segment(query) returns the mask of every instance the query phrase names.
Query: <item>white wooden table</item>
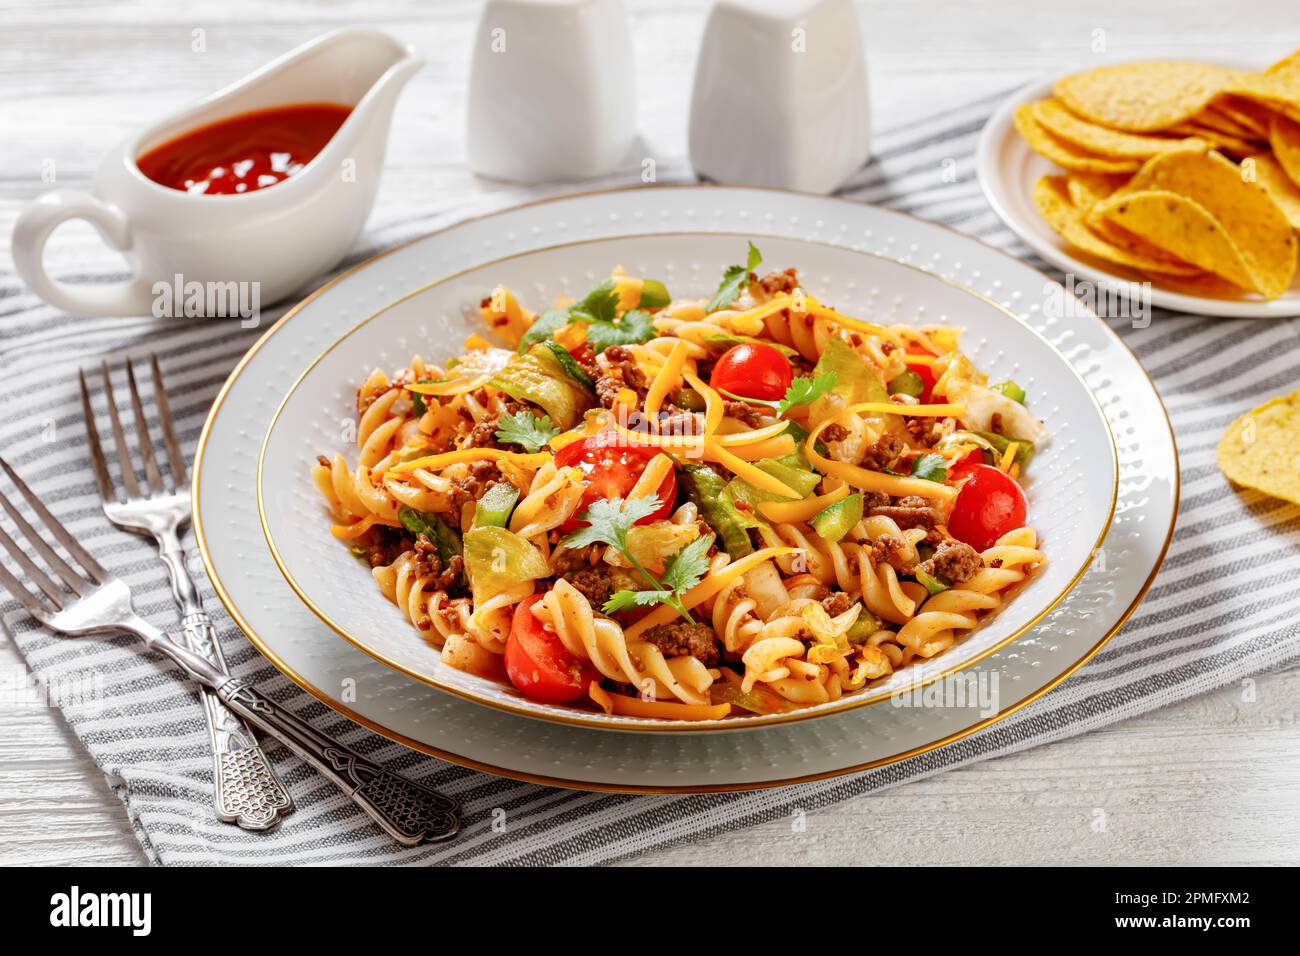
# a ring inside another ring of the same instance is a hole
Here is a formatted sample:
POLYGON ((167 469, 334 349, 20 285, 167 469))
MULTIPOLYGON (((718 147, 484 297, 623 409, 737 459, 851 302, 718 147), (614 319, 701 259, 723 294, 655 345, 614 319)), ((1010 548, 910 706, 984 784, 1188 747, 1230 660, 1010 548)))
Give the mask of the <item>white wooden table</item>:
MULTIPOLYGON (((780 822, 641 857, 636 863, 1299 863, 1300 846, 1300 669, 1257 677, 1252 694, 1234 686, 1104 730, 858 799, 809 818, 803 831, 780 822)), ((0 0, 0 265, 10 269, 8 235, 21 205, 50 186, 41 177, 52 168, 60 186, 85 186, 102 153, 130 130, 224 84, 327 28, 362 23, 386 29, 420 48, 430 62, 399 103, 373 229, 400 215, 404 195, 452 198, 494 187, 474 178, 464 166, 463 131, 468 51, 479 4, 462 0, 362 0, 200 3, 193 0, 37 3, 0 0)), ((886 128, 941 103, 962 103, 1066 66, 1086 63, 1097 41, 1117 55, 1270 59, 1300 45, 1300 7, 1290 0, 1205 4, 1203 0, 1052 2, 1041 0, 874 0, 860 4, 868 42, 876 124, 886 128)), ((54 710, 0 707, 0 863, 137 863, 143 860, 120 805, 54 710)), ((626 0, 634 18, 641 129, 652 155, 682 155, 691 72, 705 5, 697 0, 626 0)), ((87 272, 118 268, 87 228, 71 225, 57 237, 83 253, 87 272)), ((0 633, 0 669, 23 668, 13 645, 0 633)))

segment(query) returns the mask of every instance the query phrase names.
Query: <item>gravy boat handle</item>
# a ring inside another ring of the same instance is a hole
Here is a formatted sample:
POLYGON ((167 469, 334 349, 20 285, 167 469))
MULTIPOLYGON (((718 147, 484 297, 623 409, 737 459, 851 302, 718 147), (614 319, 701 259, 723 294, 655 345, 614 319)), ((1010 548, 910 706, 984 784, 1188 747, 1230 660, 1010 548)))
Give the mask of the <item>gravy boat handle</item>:
POLYGON ((51 305, 78 314, 105 316, 149 314, 151 308, 152 284, 137 275, 125 281, 92 286, 70 285, 53 279, 46 271, 43 260, 45 245, 56 228, 67 220, 82 219, 93 225, 108 246, 120 252, 126 253, 132 246, 131 226, 124 213, 118 208, 87 193, 73 190, 56 190, 43 195, 23 210, 16 221, 12 238, 12 255, 18 273, 34 292, 51 305))

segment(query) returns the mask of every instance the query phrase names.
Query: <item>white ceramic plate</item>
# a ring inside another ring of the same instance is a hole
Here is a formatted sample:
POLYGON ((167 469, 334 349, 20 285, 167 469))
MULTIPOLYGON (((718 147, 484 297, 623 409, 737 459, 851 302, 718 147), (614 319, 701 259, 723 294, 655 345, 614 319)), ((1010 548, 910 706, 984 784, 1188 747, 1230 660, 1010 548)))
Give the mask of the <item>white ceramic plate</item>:
POLYGON ((1234 299, 1187 295, 1165 287, 1143 274, 1081 255, 1046 224, 1032 200, 1033 184, 1044 175, 1062 173, 1061 169, 1032 151, 1016 131, 1011 118, 1019 105, 1049 96, 1060 76, 1027 86, 1009 97, 984 126, 977 150, 977 173, 982 190, 996 214, 1029 246, 1051 264, 1076 278, 1104 284, 1124 295, 1132 288, 1131 283, 1151 282, 1150 300, 1154 305, 1181 312, 1226 317, 1284 317, 1300 315, 1300 278, 1281 297, 1267 302, 1253 293, 1234 299))
POLYGON ((753 189, 655 187, 584 195, 523 206, 452 227, 390 251, 319 290, 270 329, 228 379, 206 423, 195 462, 195 528, 206 570, 223 604, 259 650, 295 683, 349 718, 406 746, 467 766, 535 782, 589 789, 672 792, 750 789, 822 778, 894 762, 964 737, 1039 698, 1094 655, 1130 615, 1150 585, 1171 538, 1178 494, 1177 457, 1167 417, 1151 383, 1130 351, 1107 325, 1090 314, 1063 315, 1056 307, 1064 291, 1027 265, 955 232, 908 216, 840 200, 753 189), (401 293, 478 263, 557 242, 684 229, 695 233, 741 231, 827 242, 908 261, 954 279, 1007 307, 1061 348, 1098 397, 1115 436, 1120 465, 1118 508, 1097 562, 1056 609, 1026 635, 966 671, 1000 680, 993 714, 968 707, 867 707, 842 715, 744 734, 616 734, 531 720, 478 706, 399 673, 340 640, 293 596, 270 557, 257 517, 255 475, 259 443, 283 395, 283 369, 300 367, 364 316, 380 310, 401 293))
POLYGON ((484 331, 477 304, 500 282, 534 305, 551 302, 557 294, 577 299, 621 263, 637 274, 663 279, 675 296, 708 296, 727 265, 742 255, 750 235, 684 234, 614 238, 557 246, 479 265, 409 294, 353 327, 309 366, 291 388, 266 435, 259 470, 259 511, 274 558, 295 592, 328 625, 363 651, 417 679, 483 704, 527 716, 614 730, 698 732, 745 729, 818 717, 885 700, 918 681, 925 683, 983 658, 1027 630, 1060 600, 1091 562, 1109 524, 1114 503, 1117 466, 1109 425, 1085 383, 1048 341, 1001 307, 931 273, 863 252, 800 240, 758 237, 765 261, 775 268, 798 267, 807 288, 848 315, 874 322, 957 325, 963 327, 962 349, 992 381, 1014 379, 1029 391, 1031 411, 1046 421, 1052 440, 1036 451, 1026 482, 1030 520, 1049 559, 998 613, 943 654, 900 671, 876 685, 833 702, 768 717, 743 716, 717 721, 671 721, 629 717, 531 701, 509 685, 450 668, 376 587, 368 568, 330 535, 328 514, 309 473, 317 455, 343 451, 352 464, 356 449, 341 447, 339 422, 354 409, 356 388, 375 367, 390 371, 407 365, 413 352, 440 364, 459 352, 468 333, 484 331))

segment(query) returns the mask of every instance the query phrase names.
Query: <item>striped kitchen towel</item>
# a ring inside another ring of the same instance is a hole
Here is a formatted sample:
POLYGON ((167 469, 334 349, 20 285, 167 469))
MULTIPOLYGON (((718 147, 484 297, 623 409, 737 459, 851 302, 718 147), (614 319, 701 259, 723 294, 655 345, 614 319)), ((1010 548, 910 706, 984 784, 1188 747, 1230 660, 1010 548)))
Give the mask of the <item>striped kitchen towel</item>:
MULTIPOLYGON (((1300 509, 1255 493, 1231 494, 1213 461, 1216 441, 1232 418, 1269 396, 1296 387, 1300 322, 1210 319, 1161 313, 1146 329, 1116 326, 1153 376, 1171 413, 1182 458, 1183 494, 1178 530, 1163 571, 1135 616, 1098 657, 1052 694, 990 728, 944 748, 866 773, 749 795, 647 796, 575 793, 503 779, 420 756, 358 727, 293 686, 252 649, 203 582, 232 669, 332 734, 419 779, 453 790, 466 800, 466 832, 449 846, 396 848, 330 784, 272 742, 268 747, 300 808, 278 832, 254 835, 214 821, 207 740, 196 693, 129 638, 75 642, 52 638, 6 599, 2 619, 36 677, 52 687, 93 672, 100 707, 70 699, 61 705, 72 727, 122 799, 146 853, 156 863, 317 863, 592 864, 619 860, 651 848, 807 811, 970 762, 1081 733, 1262 671, 1300 661, 1300 509), (509 810, 510 832, 498 835, 489 824, 495 807, 509 810)), ((221 383, 258 333, 226 323, 73 318, 37 301, 13 274, 0 274, 1 450, 94 550, 138 591, 140 611, 165 628, 176 624, 166 579, 150 544, 112 530, 103 519, 86 462, 75 371, 102 358, 154 351, 186 384, 173 401, 187 457, 192 455, 204 416, 221 383)), ((877 134, 878 155, 844 194, 942 222, 1028 259, 1033 257, 991 213, 975 182, 973 151, 979 131, 998 98, 991 98, 877 134), (958 171, 955 181, 942 182, 934 171, 943 164, 958 171)), ((453 209, 377 208, 366 241, 345 266, 410 237, 539 194, 495 193, 453 209)), ((681 162, 660 164, 661 180, 690 181, 689 169, 681 162)))

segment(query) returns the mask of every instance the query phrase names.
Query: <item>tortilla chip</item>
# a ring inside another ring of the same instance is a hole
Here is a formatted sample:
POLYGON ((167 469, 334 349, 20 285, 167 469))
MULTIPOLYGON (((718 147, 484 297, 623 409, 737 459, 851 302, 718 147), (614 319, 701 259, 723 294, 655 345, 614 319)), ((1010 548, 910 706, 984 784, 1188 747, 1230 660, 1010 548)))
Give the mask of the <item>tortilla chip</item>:
POLYGON ((1212 103, 1190 120, 1190 122, 1201 127, 1219 132, 1234 138, 1250 140, 1254 135, 1251 130, 1236 121, 1220 110, 1212 103))
POLYGON ((1072 204, 1082 213, 1086 213, 1094 203, 1107 197, 1127 182, 1127 177, 1121 174, 1106 174, 1083 172, 1071 172, 1067 178, 1067 188, 1072 204))
POLYGON ((1145 271, 1164 277, 1174 276, 1188 278, 1202 276, 1206 273, 1197 267, 1179 260, 1164 250, 1108 220, 1102 219, 1091 221, 1085 216, 1085 223, 1099 237, 1132 254, 1153 262, 1145 271))
POLYGON ((1293 119, 1300 120, 1300 68, 1288 61, 1277 63, 1266 73, 1244 74, 1225 86, 1223 92, 1254 103, 1260 107, 1287 115, 1293 119))
POLYGON ((1243 129, 1248 131, 1248 138, 1263 140, 1267 139, 1272 114, 1270 110, 1249 100, 1230 95, 1218 97, 1210 107, 1234 121, 1243 129))
POLYGON ((1013 120, 1017 130, 1031 148, 1040 155, 1061 167, 1072 170, 1105 173, 1117 173, 1134 172, 1140 167, 1141 161, 1137 159, 1109 159, 1090 153, 1062 140, 1043 127, 1035 118, 1033 104, 1024 104, 1016 110, 1013 120))
MULTIPOLYGON (((1191 262, 1272 299, 1289 289, 1297 267, 1297 237, 1280 208, 1257 182, 1247 182, 1238 166, 1215 152, 1199 153, 1185 150, 1154 157, 1133 177, 1129 184, 1106 201, 1111 202, 1124 193, 1146 191, 1169 191, 1193 201, 1218 223, 1238 254, 1217 265, 1203 259, 1208 248, 1220 249, 1218 241, 1209 237, 1200 257, 1187 254, 1192 236, 1184 236, 1172 245, 1149 234, 1151 229, 1165 236, 1176 236, 1177 232, 1147 224, 1137 229, 1113 215, 1108 217, 1185 261, 1191 262), (1243 277, 1234 260, 1242 260, 1254 282, 1240 282, 1243 277)), ((1180 213, 1179 226, 1187 226, 1197 218, 1194 213, 1180 213)), ((1144 212, 1155 208, 1144 203, 1144 212)))
POLYGON ((1243 75, 1240 71, 1209 64, 1168 61, 1146 61, 1100 67, 1066 77, 1055 85, 1054 94, 1075 114, 1102 125, 1133 132, 1148 132, 1166 129, 1197 114, 1219 93, 1243 75))
POLYGON ((1111 159, 1145 159, 1155 155, 1193 145, 1199 147, 1203 144, 1188 144, 1182 139, 1144 134, 1128 133, 1101 126, 1075 116, 1056 99, 1045 99, 1034 103, 1034 117, 1040 125, 1061 140, 1085 152, 1111 159))
POLYGON ((1300 185, 1300 123, 1283 116, 1274 114, 1270 130, 1269 143, 1279 164, 1294 184, 1300 185))
POLYGON ((1194 200, 1182 194, 1165 190, 1145 190, 1130 192, 1125 188, 1095 206, 1092 217, 1107 219, 1186 261, 1223 277, 1244 289, 1258 292, 1260 284, 1232 239, 1211 213, 1194 200))
POLYGON ((1300 230, 1300 187, 1288 177, 1274 156, 1266 153, 1262 153, 1243 161, 1243 168, 1247 162, 1253 162, 1256 182, 1268 193, 1281 210, 1294 230, 1300 230))
MULTIPOLYGON (((1167 260, 1148 257, 1122 248, 1108 241, 1089 229, 1080 211, 1070 202, 1066 178, 1061 176, 1043 176, 1033 186, 1033 199, 1045 221, 1077 250, 1108 263, 1145 271, 1163 271, 1171 267, 1167 260)), ((1198 270, 1187 267, 1187 275, 1195 274, 1198 270)))
POLYGON ((1170 131, 1184 137, 1189 141, 1193 138, 1207 143, 1215 148, 1233 155, 1244 156, 1258 151, 1259 144, 1251 140, 1229 134, 1203 124, 1199 119, 1181 123, 1171 127, 1170 131))
POLYGON ((1158 276, 1158 281, 1163 288, 1182 294, 1197 297, 1237 301, 1241 301, 1241 289, 1225 279, 1207 272, 1201 272, 1194 276, 1188 277, 1174 277, 1158 276))
POLYGON ((1235 483, 1293 503, 1300 504, 1300 390, 1287 395, 1276 397, 1241 416, 1231 424, 1218 445, 1217 456, 1219 465, 1225 476, 1235 483))

